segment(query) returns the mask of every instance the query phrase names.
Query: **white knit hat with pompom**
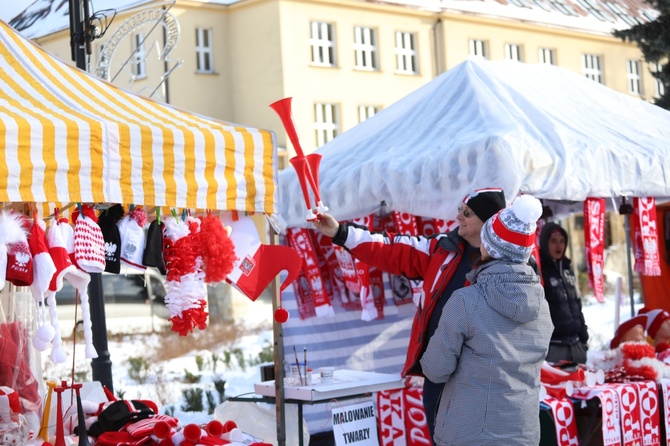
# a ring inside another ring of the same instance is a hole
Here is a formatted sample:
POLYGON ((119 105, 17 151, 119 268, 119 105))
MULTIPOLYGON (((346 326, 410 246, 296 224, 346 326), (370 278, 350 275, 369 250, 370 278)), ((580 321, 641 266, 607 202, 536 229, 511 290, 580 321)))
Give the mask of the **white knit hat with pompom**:
POLYGON ((518 263, 527 263, 532 252, 536 231, 536 223, 542 213, 542 205, 535 197, 528 195, 521 195, 515 199, 511 206, 500 211, 484 223, 481 232, 481 242, 485 249, 492 258, 518 263))

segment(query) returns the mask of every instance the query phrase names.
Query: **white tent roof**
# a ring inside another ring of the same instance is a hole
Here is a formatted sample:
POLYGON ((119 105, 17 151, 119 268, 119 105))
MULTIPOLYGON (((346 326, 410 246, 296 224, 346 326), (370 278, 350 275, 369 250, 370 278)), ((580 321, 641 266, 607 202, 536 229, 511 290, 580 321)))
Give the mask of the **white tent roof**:
MULTIPOLYGON (((388 209, 436 218, 455 218, 457 205, 467 193, 476 188, 497 186, 503 188, 508 199, 522 192, 549 199, 581 201, 588 197, 670 196, 670 112, 642 100, 619 93, 575 73, 555 66, 469 60, 458 65, 376 115, 339 136, 318 150, 323 156, 319 175, 322 200, 338 220, 360 217, 378 211, 383 200, 388 209)), ((279 173, 281 213, 289 226, 305 226, 305 206, 294 169, 288 168, 279 173)))

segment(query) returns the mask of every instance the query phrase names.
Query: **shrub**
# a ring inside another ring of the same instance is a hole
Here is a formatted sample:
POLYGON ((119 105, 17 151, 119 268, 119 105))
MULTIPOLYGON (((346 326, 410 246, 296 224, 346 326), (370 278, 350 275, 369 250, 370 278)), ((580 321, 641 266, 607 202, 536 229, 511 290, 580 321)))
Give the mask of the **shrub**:
POLYGON ((145 358, 141 357, 130 357, 127 361, 129 365, 128 376, 139 384, 145 384, 147 379, 149 368, 149 364, 145 358))
POLYGON ((184 369, 184 382, 190 384, 195 384, 199 382, 200 382, 200 375, 191 373, 186 369, 184 369))
POLYGON ((199 388, 195 388, 191 389, 186 389, 182 391, 184 403, 181 407, 183 411, 188 412, 200 412, 204 411, 203 403, 202 399, 203 395, 203 390, 199 388))

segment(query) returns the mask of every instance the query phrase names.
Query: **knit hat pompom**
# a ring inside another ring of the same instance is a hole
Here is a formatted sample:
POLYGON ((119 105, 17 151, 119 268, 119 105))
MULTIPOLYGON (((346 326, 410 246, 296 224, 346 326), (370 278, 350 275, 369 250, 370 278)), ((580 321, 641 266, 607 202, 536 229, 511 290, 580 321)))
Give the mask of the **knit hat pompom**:
POLYGON ((530 256, 534 244, 536 228, 536 222, 542 214, 542 205, 535 197, 528 195, 523 195, 516 198, 510 207, 503 209, 486 221, 481 230, 481 241, 484 248, 492 258, 510 261, 516 263, 526 263, 530 256))
POLYGON ((528 224, 535 224, 542 214, 542 205, 535 197, 528 195, 522 195, 517 197, 512 204, 512 211, 519 220, 528 224))

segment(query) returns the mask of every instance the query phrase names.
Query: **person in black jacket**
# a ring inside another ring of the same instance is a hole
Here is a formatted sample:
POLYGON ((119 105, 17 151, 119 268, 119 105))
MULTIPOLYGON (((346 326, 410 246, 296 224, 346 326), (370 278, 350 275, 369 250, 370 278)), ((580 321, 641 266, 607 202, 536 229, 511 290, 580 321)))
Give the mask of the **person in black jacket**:
POLYGON ((548 223, 541 229, 540 240, 540 262, 544 288, 554 326, 548 354, 546 360, 553 363, 561 361, 565 361, 582 364, 586 362, 587 343, 589 338, 587 328, 582 310, 581 300, 576 279, 571 268, 571 261, 565 255, 568 239, 567 233, 558 223, 548 223))

